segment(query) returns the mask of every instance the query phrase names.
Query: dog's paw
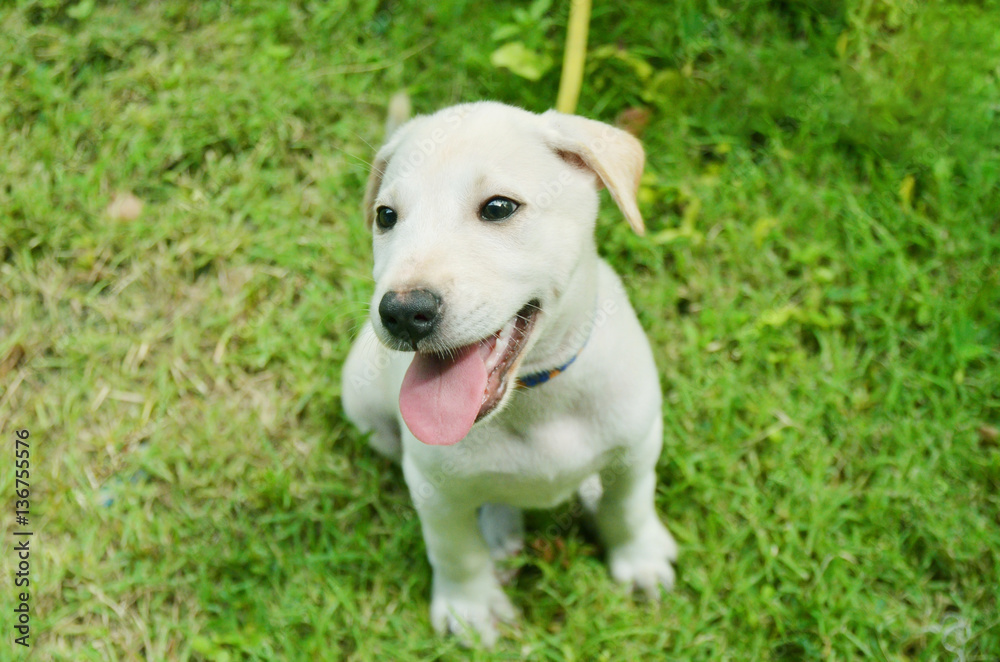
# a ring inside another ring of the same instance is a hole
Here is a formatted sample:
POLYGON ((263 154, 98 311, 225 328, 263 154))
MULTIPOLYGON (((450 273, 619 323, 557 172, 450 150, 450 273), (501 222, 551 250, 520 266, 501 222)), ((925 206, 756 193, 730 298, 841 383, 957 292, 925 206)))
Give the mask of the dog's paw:
POLYGON ((664 526, 657 521, 654 525, 649 526, 642 534, 631 541, 611 549, 609 553, 609 564, 612 577, 631 591, 637 589, 649 599, 658 600, 663 590, 672 590, 675 580, 675 575, 671 562, 676 560, 678 550, 676 542, 664 526))
POLYGON ((477 644, 490 648, 494 645, 498 637, 497 622, 513 623, 517 620, 518 612, 499 586, 494 584, 485 590, 469 591, 451 590, 435 586, 431 607, 431 621, 436 631, 442 634, 454 633, 465 646, 473 646, 477 644))

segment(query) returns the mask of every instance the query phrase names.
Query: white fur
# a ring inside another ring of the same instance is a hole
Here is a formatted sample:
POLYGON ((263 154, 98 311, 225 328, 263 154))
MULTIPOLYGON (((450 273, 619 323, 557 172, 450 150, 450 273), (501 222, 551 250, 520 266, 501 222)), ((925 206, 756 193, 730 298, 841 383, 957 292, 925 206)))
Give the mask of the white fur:
POLYGON ((634 201, 644 155, 636 139, 606 124, 553 112, 538 115, 497 103, 484 102, 453 107, 404 124, 378 153, 365 200, 368 224, 380 204, 396 209, 399 220, 390 231, 374 230, 374 291, 371 320, 350 352, 343 374, 343 404, 348 417, 370 437, 373 448, 400 461, 419 516, 434 577, 431 616, 434 627, 468 638, 474 631, 487 646, 497 638, 496 621, 513 621, 516 612, 496 580, 491 559, 520 549, 522 532, 519 508, 549 508, 573 496, 584 485, 582 500, 592 509, 614 579, 655 597, 673 584, 676 545, 654 511, 655 465, 662 443, 661 392, 651 350, 616 274, 596 253, 593 236, 600 186, 605 186, 637 232, 644 228, 634 201), (399 415, 400 382, 414 354, 387 348, 392 341, 375 312, 384 292, 422 288, 438 291, 445 306, 440 330, 418 348, 439 351, 472 343, 501 329, 526 302, 538 298, 542 309, 515 372, 522 375, 562 365, 583 347, 573 365, 550 381, 528 389, 509 388, 499 408, 474 426, 465 439, 452 446, 428 446, 413 437, 399 415), (476 215, 483 202, 498 194, 523 202, 517 213, 503 222, 485 222, 476 215))

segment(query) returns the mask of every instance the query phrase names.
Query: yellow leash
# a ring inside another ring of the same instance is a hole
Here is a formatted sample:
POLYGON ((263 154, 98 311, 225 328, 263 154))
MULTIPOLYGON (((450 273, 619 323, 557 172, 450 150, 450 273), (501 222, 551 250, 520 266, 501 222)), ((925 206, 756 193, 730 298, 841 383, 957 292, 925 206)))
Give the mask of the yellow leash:
POLYGON ((581 88, 584 68, 591 4, 590 0, 571 0, 570 12, 567 29, 567 38, 556 108, 560 112, 571 114, 575 112, 581 88))

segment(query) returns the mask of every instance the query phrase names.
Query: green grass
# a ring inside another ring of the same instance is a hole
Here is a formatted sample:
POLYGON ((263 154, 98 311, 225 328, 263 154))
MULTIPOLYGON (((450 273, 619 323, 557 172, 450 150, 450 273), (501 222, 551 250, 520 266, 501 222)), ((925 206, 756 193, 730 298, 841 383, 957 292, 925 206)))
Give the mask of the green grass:
MULTIPOLYGON (((535 660, 997 660, 1000 656, 1000 73, 999 4, 902 0, 696 2, 595 4, 580 113, 608 121, 630 106, 649 109, 647 173, 641 200, 650 236, 634 237, 606 199, 598 231, 601 250, 622 274, 655 348, 666 396, 658 505, 682 546, 677 589, 659 605, 635 604, 612 584, 593 540, 563 511, 531 516, 530 545, 510 594, 525 616, 494 653, 468 652, 434 635, 427 619, 430 571, 400 471, 371 453, 339 409, 339 370, 370 295, 370 249, 358 205, 389 95, 405 85, 420 112, 485 97, 542 110, 554 103, 558 66, 531 82, 490 64, 493 28, 509 24, 528 49, 558 62, 568 3, 554 3, 541 26, 514 13, 521 3, 270 2, 122 3, 21 0, 0 10, 0 426, 8 456, 2 460, 3 577, 13 573, 13 432, 32 432, 32 660, 530 659, 535 660), (114 218, 106 211, 115 194, 126 191, 145 203, 137 220, 114 218)), ((14 587, 4 578, 0 592, 1 660, 25 657, 12 641, 14 587)))

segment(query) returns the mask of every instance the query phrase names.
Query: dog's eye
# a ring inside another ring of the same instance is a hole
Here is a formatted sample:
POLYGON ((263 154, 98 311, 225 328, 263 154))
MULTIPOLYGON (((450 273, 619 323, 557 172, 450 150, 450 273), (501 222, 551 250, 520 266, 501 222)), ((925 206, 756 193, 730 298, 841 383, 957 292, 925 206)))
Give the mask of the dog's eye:
POLYGON ((376 224, 380 230, 387 230, 392 228, 397 222, 397 214, 395 210, 386 206, 379 206, 376 211, 376 224))
POLYGON ((496 196, 487 201, 482 207, 479 214, 481 219, 487 221, 499 221, 509 218, 520 206, 517 202, 501 196, 496 196))

